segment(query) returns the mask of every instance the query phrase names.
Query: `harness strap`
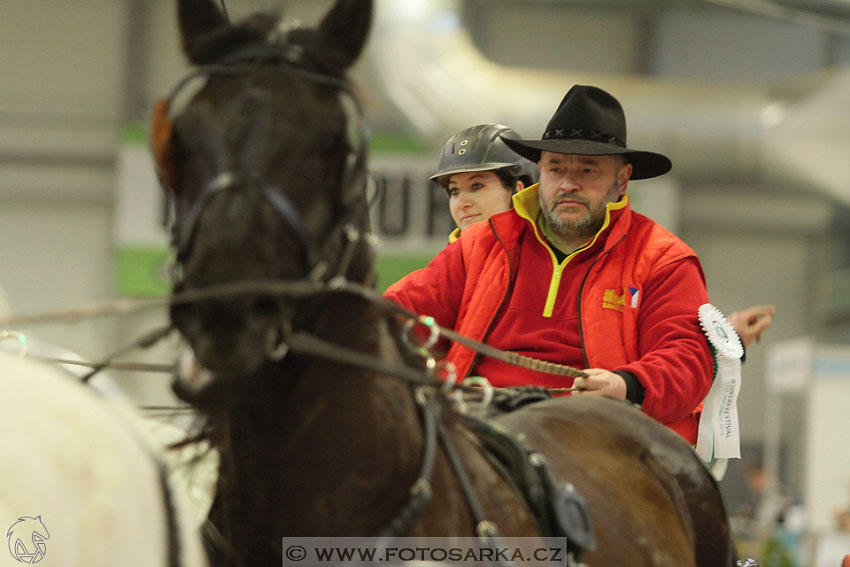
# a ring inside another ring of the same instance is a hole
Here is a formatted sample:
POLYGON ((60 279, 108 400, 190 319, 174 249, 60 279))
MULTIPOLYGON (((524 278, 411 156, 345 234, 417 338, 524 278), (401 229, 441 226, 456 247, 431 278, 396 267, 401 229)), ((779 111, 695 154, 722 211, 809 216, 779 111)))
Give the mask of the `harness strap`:
POLYGON ((443 381, 429 375, 422 371, 403 365, 386 362, 374 356, 328 342, 304 332, 297 332, 284 339, 291 352, 323 358, 331 361, 401 378, 411 383, 427 386, 443 386, 443 381))
POLYGON ((423 456, 419 475, 410 490, 410 498, 408 502, 379 534, 379 538, 391 538, 400 537, 408 531, 430 501, 432 496, 431 481, 436 452, 438 414, 420 386, 413 390, 415 400, 419 408, 424 430, 424 443, 423 456))
POLYGON ((183 262, 187 260, 191 245, 202 215, 215 198, 223 193, 241 188, 255 188, 259 190, 266 200, 287 224, 294 233, 305 256, 305 262, 308 266, 312 264, 315 254, 310 244, 309 234, 300 216, 292 204, 290 200, 267 186, 263 186, 258 182, 235 174, 229 171, 225 171, 220 173, 207 184, 197 201, 189 212, 184 222, 175 224, 176 229, 174 235, 177 240, 173 243, 176 248, 178 261, 183 262))
MULTIPOLYGON (((425 395, 424 388, 420 386, 414 390, 414 397, 420 408, 425 436, 424 454, 419 475, 410 490, 411 499, 379 534, 382 539, 400 536, 408 530, 430 500, 431 496, 430 480, 432 473, 436 450, 435 438, 438 438, 470 509, 474 521, 477 536, 483 541, 500 538, 496 525, 486 519, 466 471, 454 445, 446 432, 443 420, 439 418, 425 395)), ((306 333, 296 333, 286 339, 292 352, 310 355, 383 373, 395 375, 415 383, 433 386, 442 386, 443 382, 414 369, 398 365, 392 365, 374 357, 326 342, 306 333)))
POLYGON ((485 541, 492 539, 498 540, 500 536, 497 526, 492 522, 486 520, 483 510, 473 488, 472 484, 454 445, 447 433, 444 423, 441 419, 438 424, 440 444, 459 484, 468 505, 475 524, 476 534, 480 540, 485 541))
POLYGON ((542 537, 566 537, 568 554, 575 565, 580 565, 584 551, 593 549, 595 545, 593 526, 585 500, 571 483, 557 483, 544 457, 539 453, 527 447, 522 436, 512 435, 495 421, 465 416, 465 422, 478 441, 480 450, 506 478, 523 498, 536 521, 542 537))

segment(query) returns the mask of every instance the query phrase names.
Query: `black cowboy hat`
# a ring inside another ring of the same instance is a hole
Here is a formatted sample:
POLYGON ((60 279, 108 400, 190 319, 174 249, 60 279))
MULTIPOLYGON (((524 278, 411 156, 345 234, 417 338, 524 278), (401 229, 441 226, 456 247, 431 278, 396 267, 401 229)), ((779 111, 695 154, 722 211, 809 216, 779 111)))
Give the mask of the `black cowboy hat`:
POLYGON ((666 174, 672 167, 671 161, 664 155, 652 152, 629 149, 626 144, 626 124, 624 112, 619 102, 606 91, 593 86, 575 85, 566 94, 549 123, 541 140, 522 140, 502 138, 505 143, 518 154, 536 163, 540 160, 542 150, 564 154, 587 155, 623 155, 634 168, 630 179, 646 179, 666 174))

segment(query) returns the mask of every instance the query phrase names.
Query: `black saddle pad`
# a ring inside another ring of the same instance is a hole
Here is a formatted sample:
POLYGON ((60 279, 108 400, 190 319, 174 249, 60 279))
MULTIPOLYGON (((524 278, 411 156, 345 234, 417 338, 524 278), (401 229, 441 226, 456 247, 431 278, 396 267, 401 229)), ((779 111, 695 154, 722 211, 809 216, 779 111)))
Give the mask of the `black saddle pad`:
POLYGON ((552 394, 547 388, 539 386, 518 386, 514 387, 497 389, 494 393, 492 405, 502 412, 512 412, 524 406, 551 398, 552 394))

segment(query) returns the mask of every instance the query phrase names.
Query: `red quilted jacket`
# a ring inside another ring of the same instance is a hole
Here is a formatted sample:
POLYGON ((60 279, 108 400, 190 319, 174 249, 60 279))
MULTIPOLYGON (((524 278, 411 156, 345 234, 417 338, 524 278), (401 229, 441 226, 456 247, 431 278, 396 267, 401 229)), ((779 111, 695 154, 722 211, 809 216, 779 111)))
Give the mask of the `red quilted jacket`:
MULTIPOLYGON (((715 362, 697 320, 697 307, 708 301, 703 272, 695 254, 687 245, 656 223, 630 209, 627 196, 619 202, 610 204, 605 225, 594 240, 597 257, 583 275, 576 306, 585 367, 627 371, 636 376, 645 390, 643 411, 673 429, 690 442, 695 444, 700 406, 711 384, 715 362), (691 277, 679 279, 667 275, 690 272, 691 277)), ((459 240, 449 245, 425 268, 411 274, 390 287, 385 295, 416 313, 433 316, 439 324, 482 342, 493 332, 491 328, 517 277, 529 277, 529 273, 517 271, 522 238, 536 239, 540 246, 545 246, 531 219, 537 218, 535 185, 515 196, 515 208, 464 230, 459 240)), ((468 376, 476 361, 475 352, 455 342, 446 356, 457 368, 459 377, 468 376)), ((541 285, 551 285, 542 277, 541 285)))

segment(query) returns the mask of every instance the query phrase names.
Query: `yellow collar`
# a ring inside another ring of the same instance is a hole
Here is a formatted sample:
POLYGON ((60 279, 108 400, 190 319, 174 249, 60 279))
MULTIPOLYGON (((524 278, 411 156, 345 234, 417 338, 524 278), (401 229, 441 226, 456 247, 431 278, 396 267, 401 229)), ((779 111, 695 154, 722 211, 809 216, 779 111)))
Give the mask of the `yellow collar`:
MULTIPOLYGON (((543 237, 549 235, 544 233, 543 224, 539 222, 541 211, 539 199, 539 183, 530 186, 514 195, 513 200, 514 208, 519 216, 529 221, 534 228, 535 232, 540 240, 551 244, 554 240, 543 237)), ((618 201, 606 204, 606 213, 604 223, 600 229, 587 245, 579 249, 582 249, 592 246, 603 232, 611 225, 611 212, 625 208, 629 203, 629 198, 628 194, 624 194, 622 198, 618 201)), ((567 251, 561 250, 566 254, 570 254, 575 251, 567 251)))

